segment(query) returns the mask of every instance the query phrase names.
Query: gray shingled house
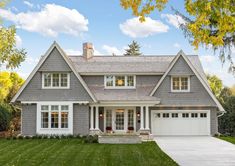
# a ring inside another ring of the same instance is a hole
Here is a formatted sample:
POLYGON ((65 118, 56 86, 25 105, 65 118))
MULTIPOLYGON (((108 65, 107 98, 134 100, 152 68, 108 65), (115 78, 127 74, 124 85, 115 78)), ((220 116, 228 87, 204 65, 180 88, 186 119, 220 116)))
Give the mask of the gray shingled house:
POLYGON ((36 66, 24 84, 13 99, 12 102, 21 104, 22 108, 22 135, 49 134, 75 134, 104 133, 108 132, 119 133, 126 133, 130 132, 139 133, 143 132, 155 135, 214 135, 218 130, 218 116, 225 112, 223 108, 212 93, 209 87, 198 56, 192 55, 185 55, 181 50, 177 55, 167 56, 94 56, 92 43, 83 43, 83 56, 70 56, 65 53, 55 41, 36 66))

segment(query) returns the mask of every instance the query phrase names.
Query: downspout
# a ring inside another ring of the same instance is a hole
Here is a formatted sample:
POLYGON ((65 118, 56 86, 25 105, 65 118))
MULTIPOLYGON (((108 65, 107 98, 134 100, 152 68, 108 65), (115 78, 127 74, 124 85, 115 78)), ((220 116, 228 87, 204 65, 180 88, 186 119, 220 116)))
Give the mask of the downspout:
POLYGON ((226 112, 222 112, 221 114, 217 116, 217 118, 222 117, 225 113, 226 112))

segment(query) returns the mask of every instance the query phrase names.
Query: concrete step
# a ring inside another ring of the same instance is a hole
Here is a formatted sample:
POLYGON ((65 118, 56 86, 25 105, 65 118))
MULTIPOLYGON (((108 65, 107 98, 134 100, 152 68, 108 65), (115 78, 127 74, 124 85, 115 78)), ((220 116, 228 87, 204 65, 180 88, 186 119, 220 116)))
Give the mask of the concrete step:
POLYGON ((137 144, 142 142, 141 139, 142 138, 138 135, 100 135, 98 138, 98 142, 102 144, 137 144))

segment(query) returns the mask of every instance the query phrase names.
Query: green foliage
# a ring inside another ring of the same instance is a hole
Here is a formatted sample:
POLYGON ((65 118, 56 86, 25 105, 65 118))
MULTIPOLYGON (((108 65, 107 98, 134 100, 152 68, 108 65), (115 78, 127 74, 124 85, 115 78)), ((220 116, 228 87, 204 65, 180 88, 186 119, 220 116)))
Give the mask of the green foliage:
POLYGON ((24 61, 26 56, 26 53, 24 49, 20 49, 16 48, 16 30, 14 26, 8 28, 2 27, 0 29, 0 66, 5 63, 6 67, 11 69, 19 67, 20 63, 24 61))
MULTIPOLYGON (((215 52, 218 50, 219 55, 221 59, 222 63, 224 63, 226 59, 230 62, 229 71, 235 73, 235 65, 232 59, 232 53, 231 49, 235 46, 235 19, 234 15, 235 11, 235 0, 185 0, 184 6, 187 12, 187 16, 175 9, 173 9, 177 15, 182 17, 185 22, 180 25, 181 28, 191 44, 197 49, 201 44, 207 48, 212 47, 215 52)), ((164 9, 166 4, 167 4, 168 0, 120 0, 121 6, 125 9, 131 9, 134 16, 138 16, 141 22, 145 21, 145 17, 151 13, 155 10, 160 11, 164 9)))
POLYGON ((87 143, 98 143, 98 136, 96 135, 92 136, 94 135, 89 135, 85 137, 84 142, 87 143))
POLYGON ((207 75, 207 79, 211 89, 215 96, 219 99, 221 93, 223 89, 223 87, 222 80, 217 77, 216 75, 212 75, 211 77, 211 75, 207 75))
POLYGON ((13 72, 0 72, 0 101, 5 101, 3 102, 9 103, 11 99, 12 99, 24 82, 24 81, 17 73, 13 72))
POLYGON ((124 55, 127 56, 138 56, 142 54, 140 51, 140 47, 138 43, 136 41, 132 41, 132 43, 128 45, 129 48, 124 51, 126 51, 124 55))
POLYGON ((12 110, 11 106, 5 103, 0 103, 0 131, 6 131, 8 129, 10 122, 11 118, 11 114, 12 110))
POLYGON ((228 97, 226 101, 223 105, 226 111, 226 112, 223 116, 219 118, 219 131, 224 134, 225 133, 229 133, 231 135, 235 136, 235 96, 231 96, 229 97, 228 97))

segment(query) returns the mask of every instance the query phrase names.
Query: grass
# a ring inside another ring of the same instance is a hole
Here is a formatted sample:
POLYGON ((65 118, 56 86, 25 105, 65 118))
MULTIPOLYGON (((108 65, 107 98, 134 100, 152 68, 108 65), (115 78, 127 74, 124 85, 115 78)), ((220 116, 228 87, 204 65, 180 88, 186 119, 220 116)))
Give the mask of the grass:
POLYGON ((34 139, 14 140, 10 140, 0 139, 0 165, 28 165, 48 165, 52 166, 54 165, 58 166, 62 165, 64 166, 68 165, 69 166, 73 165, 86 166, 92 165, 99 166, 99 165, 106 166, 112 165, 113 166, 125 165, 132 166, 149 166, 153 165, 160 166, 173 166, 177 164, 163 152, 160 149, 155 142, 150 142, 139 144, 131 145, 119 145, 97 144, 85 144, 79 139, 34 139))
POLYGON ((233 144, 235 144, 235 137, 229 136, 220 136, 216 138, 218 138, 224 140, 233 144))

